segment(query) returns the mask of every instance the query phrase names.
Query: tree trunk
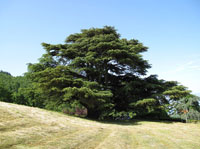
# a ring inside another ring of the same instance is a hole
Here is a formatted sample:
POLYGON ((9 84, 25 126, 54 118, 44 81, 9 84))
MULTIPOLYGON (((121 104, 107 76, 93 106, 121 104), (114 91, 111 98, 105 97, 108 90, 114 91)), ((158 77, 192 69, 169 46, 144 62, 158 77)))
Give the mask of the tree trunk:
POLYGON ((189 112, 187 108, 186 109, 186 124, 188 121, 188 112, 189 112))
POLYGON ((186 124, 188 120, 187 114, 186 112, 186 124))
POLYGON ((87 117, 93 119, 98 119, 99 117, 99 112, 93 109, 91 109, 87 108, 88 111, 86 112, 88 112, 87 117))

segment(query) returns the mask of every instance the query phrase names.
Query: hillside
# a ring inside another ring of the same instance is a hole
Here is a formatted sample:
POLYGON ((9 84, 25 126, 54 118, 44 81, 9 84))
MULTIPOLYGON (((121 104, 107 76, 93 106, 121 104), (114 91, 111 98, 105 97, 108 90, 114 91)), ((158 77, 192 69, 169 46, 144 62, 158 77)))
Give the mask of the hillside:
POLYGON ((114 124, 108 123, 102 123, 69 116, 60 113, 48 111, 40 109, 7 103, 0 102, 0 149, 25 149, 29 148, 36 149, 66 149, 70 148, 93 149, 93 148, 100 149, 124 149, 128 148, 132 149, 150 148, 187 148, 185 149, 194 148, 200 148, 200 124, 188 124, 173 122, 175 123, 165 122, 160 122, 138 121, 126 123, 118 123, 114 124))

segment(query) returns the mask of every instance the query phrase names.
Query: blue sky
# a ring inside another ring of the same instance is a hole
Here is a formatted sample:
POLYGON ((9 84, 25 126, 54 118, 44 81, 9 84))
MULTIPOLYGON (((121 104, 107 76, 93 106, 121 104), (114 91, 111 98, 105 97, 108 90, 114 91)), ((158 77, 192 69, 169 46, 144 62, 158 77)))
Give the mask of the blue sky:
POLYGON ((85 29, 93 27, 102 27, 106 25, 114 26, 123 38, 131 39, 132 38, 137 39, 150 49, 144 54, 144 58, 148 60, 152 67, 149 71, 149 74, 158 74, 160 79, 171 80, 176 80, 188 87, 195 93, 200 93, 200 5, 200 0, 100 0, 70 0, 7 0, 5 1, 0 1, 0 70, 8 71, 15 76, 21 75, 27 71, 27 63, 35 63, 41 57, 44 52, 40 43, 45 42, 55 44, 64 43, 65 38, 70 34, 80 32, 81 29, 85 29))

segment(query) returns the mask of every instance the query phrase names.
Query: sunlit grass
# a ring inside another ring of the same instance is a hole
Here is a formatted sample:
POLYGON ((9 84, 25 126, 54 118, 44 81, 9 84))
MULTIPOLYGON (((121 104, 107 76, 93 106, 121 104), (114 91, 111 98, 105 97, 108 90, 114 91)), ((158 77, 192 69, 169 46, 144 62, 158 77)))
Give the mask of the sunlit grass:
POLYGON ((0 149, 25 149, 29 148, 36 149, 66 149, 70 148, 91 149, 95 148, 98 149, 124 149, 128 148, 133 149, 139 149, 152 148, 156 149, 160 148, 164 149, 172 148, 199 149, 200 145, 200 124, 189 124, 173 122, 136 121, 125 123, 121 122, 117 123, 105 123, 83 119, 65 115, 60 113, 43 110, 41 109, 0 102, 0 149))

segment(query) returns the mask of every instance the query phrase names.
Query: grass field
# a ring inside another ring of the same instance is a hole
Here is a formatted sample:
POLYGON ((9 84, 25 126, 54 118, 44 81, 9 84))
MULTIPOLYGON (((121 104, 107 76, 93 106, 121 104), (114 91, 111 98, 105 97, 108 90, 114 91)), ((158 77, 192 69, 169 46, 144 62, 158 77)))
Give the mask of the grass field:
POLYGON ((114 123, 104 123, 68 116, 60 113, 43 110, 41 109, 0 102, 0 149, 66 149, 70 148, 91 149, 142 149, 150 148, 159 149, 174 149, 178 148, 193 149, 200 149, 200 124, 187 124, 175 122, 161 122, 141 121, 114 123))

